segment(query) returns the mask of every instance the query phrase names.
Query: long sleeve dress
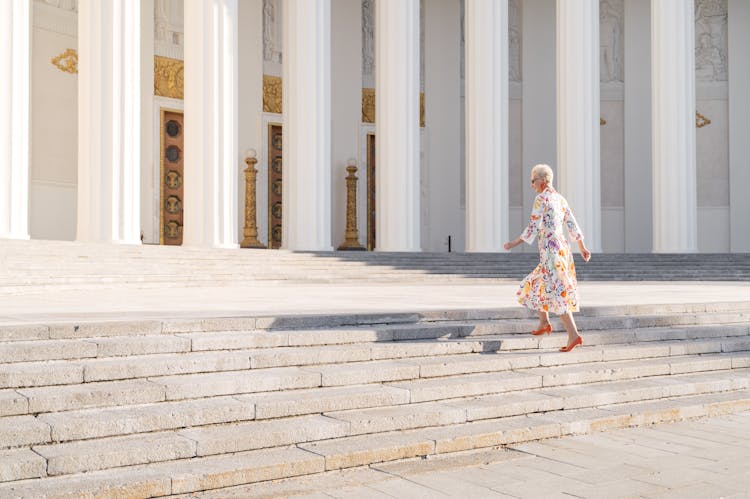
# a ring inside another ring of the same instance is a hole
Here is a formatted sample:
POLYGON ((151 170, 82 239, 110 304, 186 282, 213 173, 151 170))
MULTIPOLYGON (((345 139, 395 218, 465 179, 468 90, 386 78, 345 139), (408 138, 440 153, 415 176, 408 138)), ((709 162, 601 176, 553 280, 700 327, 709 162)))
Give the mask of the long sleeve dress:
POLYGON ((565 198, 549 186, 535 198, 529 224, 520 236, 522 240, 530 245, 537 235, 540 263, 529 275, 524 278, 517 293, 519 303, 535 311, 546 311, 561 315, 570 312, 579 311, 575 265, 570 247, 564 233, 564 227, 575 241, 582 240, 583 236, 565 198))

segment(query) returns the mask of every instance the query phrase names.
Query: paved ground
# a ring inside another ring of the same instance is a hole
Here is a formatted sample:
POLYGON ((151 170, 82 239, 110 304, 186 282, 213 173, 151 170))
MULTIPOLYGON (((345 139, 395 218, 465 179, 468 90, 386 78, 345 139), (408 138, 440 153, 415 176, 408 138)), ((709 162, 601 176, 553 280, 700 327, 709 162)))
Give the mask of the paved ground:
MULTIPOLYGON (((503 282, 485 283, 455 281, 451 282, 407 284, 403 283, 361 284, 260 285, 256 283, 243 287, 196 287, 129 290, 125 289, 112 290, 66 291, 51 290, 42 292, 0 296, 0 324, 62 320, 117 320, 139 318, 156 318, 301 314, 416 311, 442 309, 493 308, 518 306, 515 299, 517 283, 503 282)), ((582 306, 597 306, 680 303, 703 303, 750 300, 750 283, 688 282, 582 282, 579 287, 582 306)))
POLYGON ((463 454, 446 459, 408 461, 326 474, 221 490, 193 497, 207 498, 274 497, 296 497, 308 499, 353 498, 441 498, 445 497, 478 498, 604 498, 637 497, 666 499, 711 498, 750 498, 750 412, 716 418, 541 441, 513 446, 510 450, 498 450, 463 454))

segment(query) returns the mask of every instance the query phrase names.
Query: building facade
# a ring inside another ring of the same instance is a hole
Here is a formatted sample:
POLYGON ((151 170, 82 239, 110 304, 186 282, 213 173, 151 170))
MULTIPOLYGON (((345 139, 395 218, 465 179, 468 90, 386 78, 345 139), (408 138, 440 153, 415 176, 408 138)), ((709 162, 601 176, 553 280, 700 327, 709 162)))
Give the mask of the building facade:
POLYGON ((354 236, 363 248, 394 251, 501 251, 503 242, 521 232, 534 200, 527 178, 535 163, 549 163, 556 172, 555 185, 569 200, 594 252, 750 252, 750 198, 744 193, 750 182, 750 4, 745 0, 131 0, 5 0, 0 7, 0 56, 5 74, 0 85, 0 237, 235 247, 243 239, 246 213, 254 215, 260 242, 271 248, 330 251, 354 236), (257 159, 254 196, 247 195, 245 171, 249 155, 257 159), (356 166, 356 185, 346 167, 356 166), (347 202, 347 186, 357 194, 347 202), (350 230, 356 212, 356 236, 350 230))

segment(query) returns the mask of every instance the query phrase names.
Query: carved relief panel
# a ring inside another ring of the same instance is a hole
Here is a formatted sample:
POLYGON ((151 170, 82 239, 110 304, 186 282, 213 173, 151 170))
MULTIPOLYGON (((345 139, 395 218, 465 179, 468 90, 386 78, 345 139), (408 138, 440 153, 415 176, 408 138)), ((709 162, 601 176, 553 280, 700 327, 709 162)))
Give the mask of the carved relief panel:
POLYGON ((727 35, 727 0, 695 0, 695 61, 696 79, 702 81, 727 81, 727 54, 728 50, 727 35))
POLYGON ((281 9, 281 0, 263 0, 263 54, 265 62, 281 64, 282 60, 282 37, 281 28, 282 24, 281 9))
POLYGON ((155 0, 154 5, 154 39, 155 55, 177 59, 183 59, 184 41, 184 0, 155 0))
POLYGON ((602 82, 624 82, 624 7, 623 0, 600 0, 599 12, 600 20, 600 78, 602 82))

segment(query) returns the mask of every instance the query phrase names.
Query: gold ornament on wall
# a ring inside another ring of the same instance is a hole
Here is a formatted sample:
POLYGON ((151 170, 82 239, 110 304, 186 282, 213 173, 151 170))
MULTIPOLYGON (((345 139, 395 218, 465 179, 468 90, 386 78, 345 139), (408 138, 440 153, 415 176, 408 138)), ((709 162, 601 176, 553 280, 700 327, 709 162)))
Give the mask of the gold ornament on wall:
POLYGON ((701 128, 711 124, 711 120, 707 118, 703 115, 700 113, 696 111, 696 126, 697 128, 701 128))
POLYGON ((160 56, 154 56, 154 95, 179 99, 184 99, 184 61, 160 56))
POLYGON ((607 124, 607 122, 604 118, 600 117, 600 126, 603 126, 607 124))
POLYGON ((51 59, 51 63, 63 72, 74 74, 78 74, 78 55, 75 49, 68 48, 62 53, 51 59))
MULTIPOLYGON (((362 123, 375 123, 375 88, 362 88, 362 123)), ((425 127, 425 96, 424 92, 420 92, 420 127, 425 127)))
POLYGON ((375 88, 362 88, 362 123, 375 123, 375 88))
POLYGON ((282 114, 282 78, 268 75, 263 75, 263 111, 269 113, 273 113, 282 114))

